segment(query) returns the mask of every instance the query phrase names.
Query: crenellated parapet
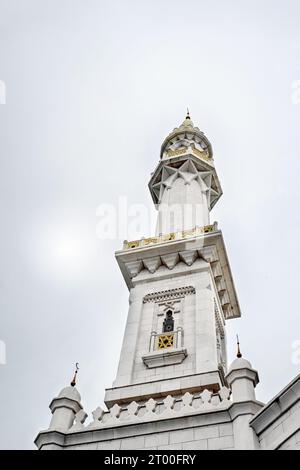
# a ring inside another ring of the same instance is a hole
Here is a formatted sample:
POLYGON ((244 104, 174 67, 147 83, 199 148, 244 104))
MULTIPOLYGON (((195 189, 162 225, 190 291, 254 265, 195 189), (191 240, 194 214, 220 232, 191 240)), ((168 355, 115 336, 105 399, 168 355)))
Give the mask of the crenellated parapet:
POLYGON ((169 395, 162 399, 156 399, 150 398, 149 400, 140 402, 133 401, 126 405, 121 405, 115 404, 107 411, 105 411, 99 406, 92 414, 94 420, 85 427, 82 421, 83 415, 82 411, 76 415, 74 425, 67 431, 71 433, 83 428, 87 430, 141 423, 141 422, 156 421, 196 414, 226 409, 233 403, 230 398, 231 390, 224 386, 215 394, 206 389, 199 393, 193 394, 187 392, 183 395, 175 396, 169 395))

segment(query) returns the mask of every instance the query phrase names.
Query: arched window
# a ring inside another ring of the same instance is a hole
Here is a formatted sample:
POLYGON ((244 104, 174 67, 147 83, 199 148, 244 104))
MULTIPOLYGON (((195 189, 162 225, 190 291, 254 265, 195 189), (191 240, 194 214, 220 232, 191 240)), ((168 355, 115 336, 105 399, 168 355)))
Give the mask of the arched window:
POLYGON ((174 331, 174 324, 173 311, 171 310, 167 310, 164 321, 163 322, 163 332, 169 332, 174 331))

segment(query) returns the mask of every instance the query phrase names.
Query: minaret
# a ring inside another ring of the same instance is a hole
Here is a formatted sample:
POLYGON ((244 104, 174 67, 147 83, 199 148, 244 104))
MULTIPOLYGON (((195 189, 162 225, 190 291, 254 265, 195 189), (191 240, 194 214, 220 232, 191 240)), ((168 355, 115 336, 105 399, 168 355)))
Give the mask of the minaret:
POLYGON ((117 375, 112 388, 106 390, 105 401, 109 408, 116 404, 128 403, 135 400, 181 395, 186 392, 195 393, 207 389, 215 394, 226 382, 227 367, 225 325, 226 320, 241 316, 222 234, 215 223, 210 225, 210 211, 221 196, 222 191, 214 165, 212 147, 204 133, 194 125, 188 113, 182 124, 171 132, 164 141, 161 148, 160 160, 150 179, 149 188, 158 213, 157 229, 154 237, 125 242, 122 250, 115 254, 129 291, 129 310, 117 375))
MULTIPOLYGON (((265 406, 256 400, 255 387, 258 382, 258 373, 242 355, 237 338, 237 357, 227 371, 226 332, 226 321, 241 316, 222 233, 216 223, 210 223, 210 211, 222 193, 214 164, 212 148, 206 136, 193 123, 188 113, 183 123, 169 134, 162 144, 159 163, 150 178, 149 187, 158 215, 156 236, 124 242, 123 249, 115 254, 129 292, 129 309, 117 374, 112 388, 106 389, 105 398, 107 410, 98 406, 87 421, 87 413, 82 408, 80 395, 76 389, 77 363, 75 374, 70 386, 63 389, 50 405, 53 414, 49 428, 39 433, 35 441, 38 449, 99 449, 104 450, 149 449, 153 450, 218 449, 254 449, 269 445, 269 435, 264 437, 267 422, 272 423, 274 413, 280 419, 290 401, 282 399, 282 406, 265 406)), ((298 399, 296 394, 290 389, 293 404, 298 399)), ((289 435, 299 428, 290 427, 289 435)))

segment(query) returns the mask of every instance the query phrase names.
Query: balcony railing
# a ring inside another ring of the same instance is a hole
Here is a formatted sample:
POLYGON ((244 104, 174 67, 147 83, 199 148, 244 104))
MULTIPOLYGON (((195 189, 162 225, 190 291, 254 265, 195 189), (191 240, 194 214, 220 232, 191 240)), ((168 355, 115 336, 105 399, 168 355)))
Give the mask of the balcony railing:
POLYGON ((183 346, 183 327, 178 327, 175 331, 160 333, 155 332, 157 331, 152 331, 151 334, 149 346, 149 352, 154 351, 165 349, 179 348, 183 346))
POLYGON ((208 233, 213 232, 218 230, 217 223, 218 222, 214 222, 214 224, 201 227, 196 227, 190 230, 176 232, 165 234, 159 236, 147 238, 143 238, 139 240, 129 241, 125 240, 123 246, 124 250, 132 249, 161 243, 165 243, 170 241, 188 238, 190 238, 208 233))

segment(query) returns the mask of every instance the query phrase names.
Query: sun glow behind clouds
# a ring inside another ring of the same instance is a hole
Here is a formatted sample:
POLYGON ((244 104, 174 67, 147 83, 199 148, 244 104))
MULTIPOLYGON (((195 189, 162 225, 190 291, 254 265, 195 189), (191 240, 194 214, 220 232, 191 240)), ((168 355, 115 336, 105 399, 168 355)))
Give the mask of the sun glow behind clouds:
POLYGON ((69 284, 67 285, 77 284, 82 281, 87 277, 87 273, 91 270, 93 262, 93 253, 96 248, 96 239, 95 235, 83 221, 71 222, 61 221, 63 222, 50 223, 37 227, 34 235, 31 239, 31 243, 34 241, 35 262, 39 275, 46 277, 48 281, 69 284))

